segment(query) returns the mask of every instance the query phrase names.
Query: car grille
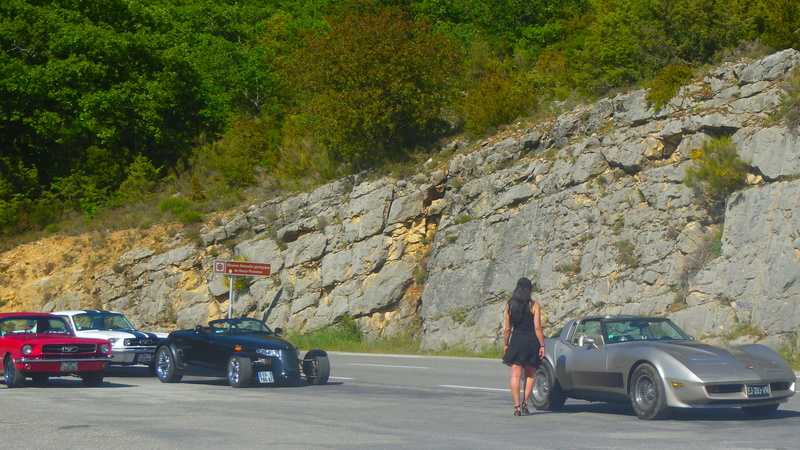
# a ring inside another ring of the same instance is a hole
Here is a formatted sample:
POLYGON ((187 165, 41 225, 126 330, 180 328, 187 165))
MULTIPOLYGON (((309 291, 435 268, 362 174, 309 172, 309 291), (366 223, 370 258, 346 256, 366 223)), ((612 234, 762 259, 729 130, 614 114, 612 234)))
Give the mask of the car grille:
POLYGON ((65 343, 63 344, 46 344, 42 346, 42 353, 48 355, 66 355, 87 354, 95 353, 97 348, 96 344, 78 343, 65 343))
POLYGON ((283 363, 283 367, 284 371, 287 375, 292 374, 299 374, 299 365, 297 361, 297 354, 295 350, 281 350, 281 359, 283 363))

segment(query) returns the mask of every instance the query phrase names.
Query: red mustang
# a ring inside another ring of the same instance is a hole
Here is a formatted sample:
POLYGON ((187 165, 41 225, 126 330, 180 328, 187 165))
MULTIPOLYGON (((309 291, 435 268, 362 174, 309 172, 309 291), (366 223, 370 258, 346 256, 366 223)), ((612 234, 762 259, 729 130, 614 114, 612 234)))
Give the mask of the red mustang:
POLYGON ((111 346, 108 340, 100 339, 79 338, 74 335, 64 319, 58 315, 39 313, 0 313, 0 353, 6 386, 10 388, 24 386, 26 376, 30 377, 35 384, 42 385, 52 376, 76 375, 82 378, 84 384, 88 386, 98 386, 102 384, 105 369, 110 361, 111 346))

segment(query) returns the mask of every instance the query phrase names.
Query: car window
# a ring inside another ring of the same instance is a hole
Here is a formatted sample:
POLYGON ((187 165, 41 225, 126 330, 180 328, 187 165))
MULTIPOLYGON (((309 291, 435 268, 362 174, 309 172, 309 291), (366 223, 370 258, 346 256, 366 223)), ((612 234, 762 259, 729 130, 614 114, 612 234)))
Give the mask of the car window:
POLYGON ((98 313, 83 313, 72 316, 77 330, 85 330, 89 329, 104 330, 112 330, 116 329, 123 330, 133 330, 134 328, 130 322, 122 314, 98 313))
POLYGON ((607 321, 605 325, 607 334, 605 339, 610 343, 643 340, 665 340, 688 339, 688 336, 683 332, 669 320, 659 320, 636 319, 632 320, 621 320, 607 321))
POLYGON ((578 324, 572 337, 572 344, 578 344, 581 336, 590 335, 601 335, 601 327, 600 320, 598 319, 596 320, 585 320, 578 324))

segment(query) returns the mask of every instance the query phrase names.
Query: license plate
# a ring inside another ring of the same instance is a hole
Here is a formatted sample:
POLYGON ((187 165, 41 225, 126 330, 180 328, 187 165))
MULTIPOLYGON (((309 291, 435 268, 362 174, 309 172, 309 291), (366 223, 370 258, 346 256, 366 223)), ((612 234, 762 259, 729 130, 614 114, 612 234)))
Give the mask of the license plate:
POLYGON ((152 354, 146 353, 148 354, 139 354, 138 357, 138 362, 141 363, 150 363, 152 360, 152 354))
POLYGON ((258 372, 258 378, 260 383, 273 383, 274 381, 273 373, 270 371, 262 371, 258 372))
POLYGON ((65 372, 72 371, 77 371, 78 367, 78 362, 74 361, 71 361, 67 362, 61 362, 61 368, 60 370, 65 372))
POLYGON ((748 398, 767 398, 771 397, 771 390, 769 384, 765 384, 761 385, 746 385, 746 394, 748 398))

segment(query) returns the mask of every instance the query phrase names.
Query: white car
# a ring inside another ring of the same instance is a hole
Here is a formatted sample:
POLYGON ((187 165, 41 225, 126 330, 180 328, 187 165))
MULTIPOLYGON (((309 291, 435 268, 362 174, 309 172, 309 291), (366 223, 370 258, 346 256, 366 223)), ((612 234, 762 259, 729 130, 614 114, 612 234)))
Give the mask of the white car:
POLYGON ((77 337, 98 338, 106 339, 112 344, 111 359, 110 364, 127 366, 132 365, 147 365, 153 374, 155 369, 154 353, 160 340, 167 337, 167 333, 137 331, 124 315, 113 311, 91 310, 74 310, 70 311, 60 311, 52 313, 65 318, 77 337))

